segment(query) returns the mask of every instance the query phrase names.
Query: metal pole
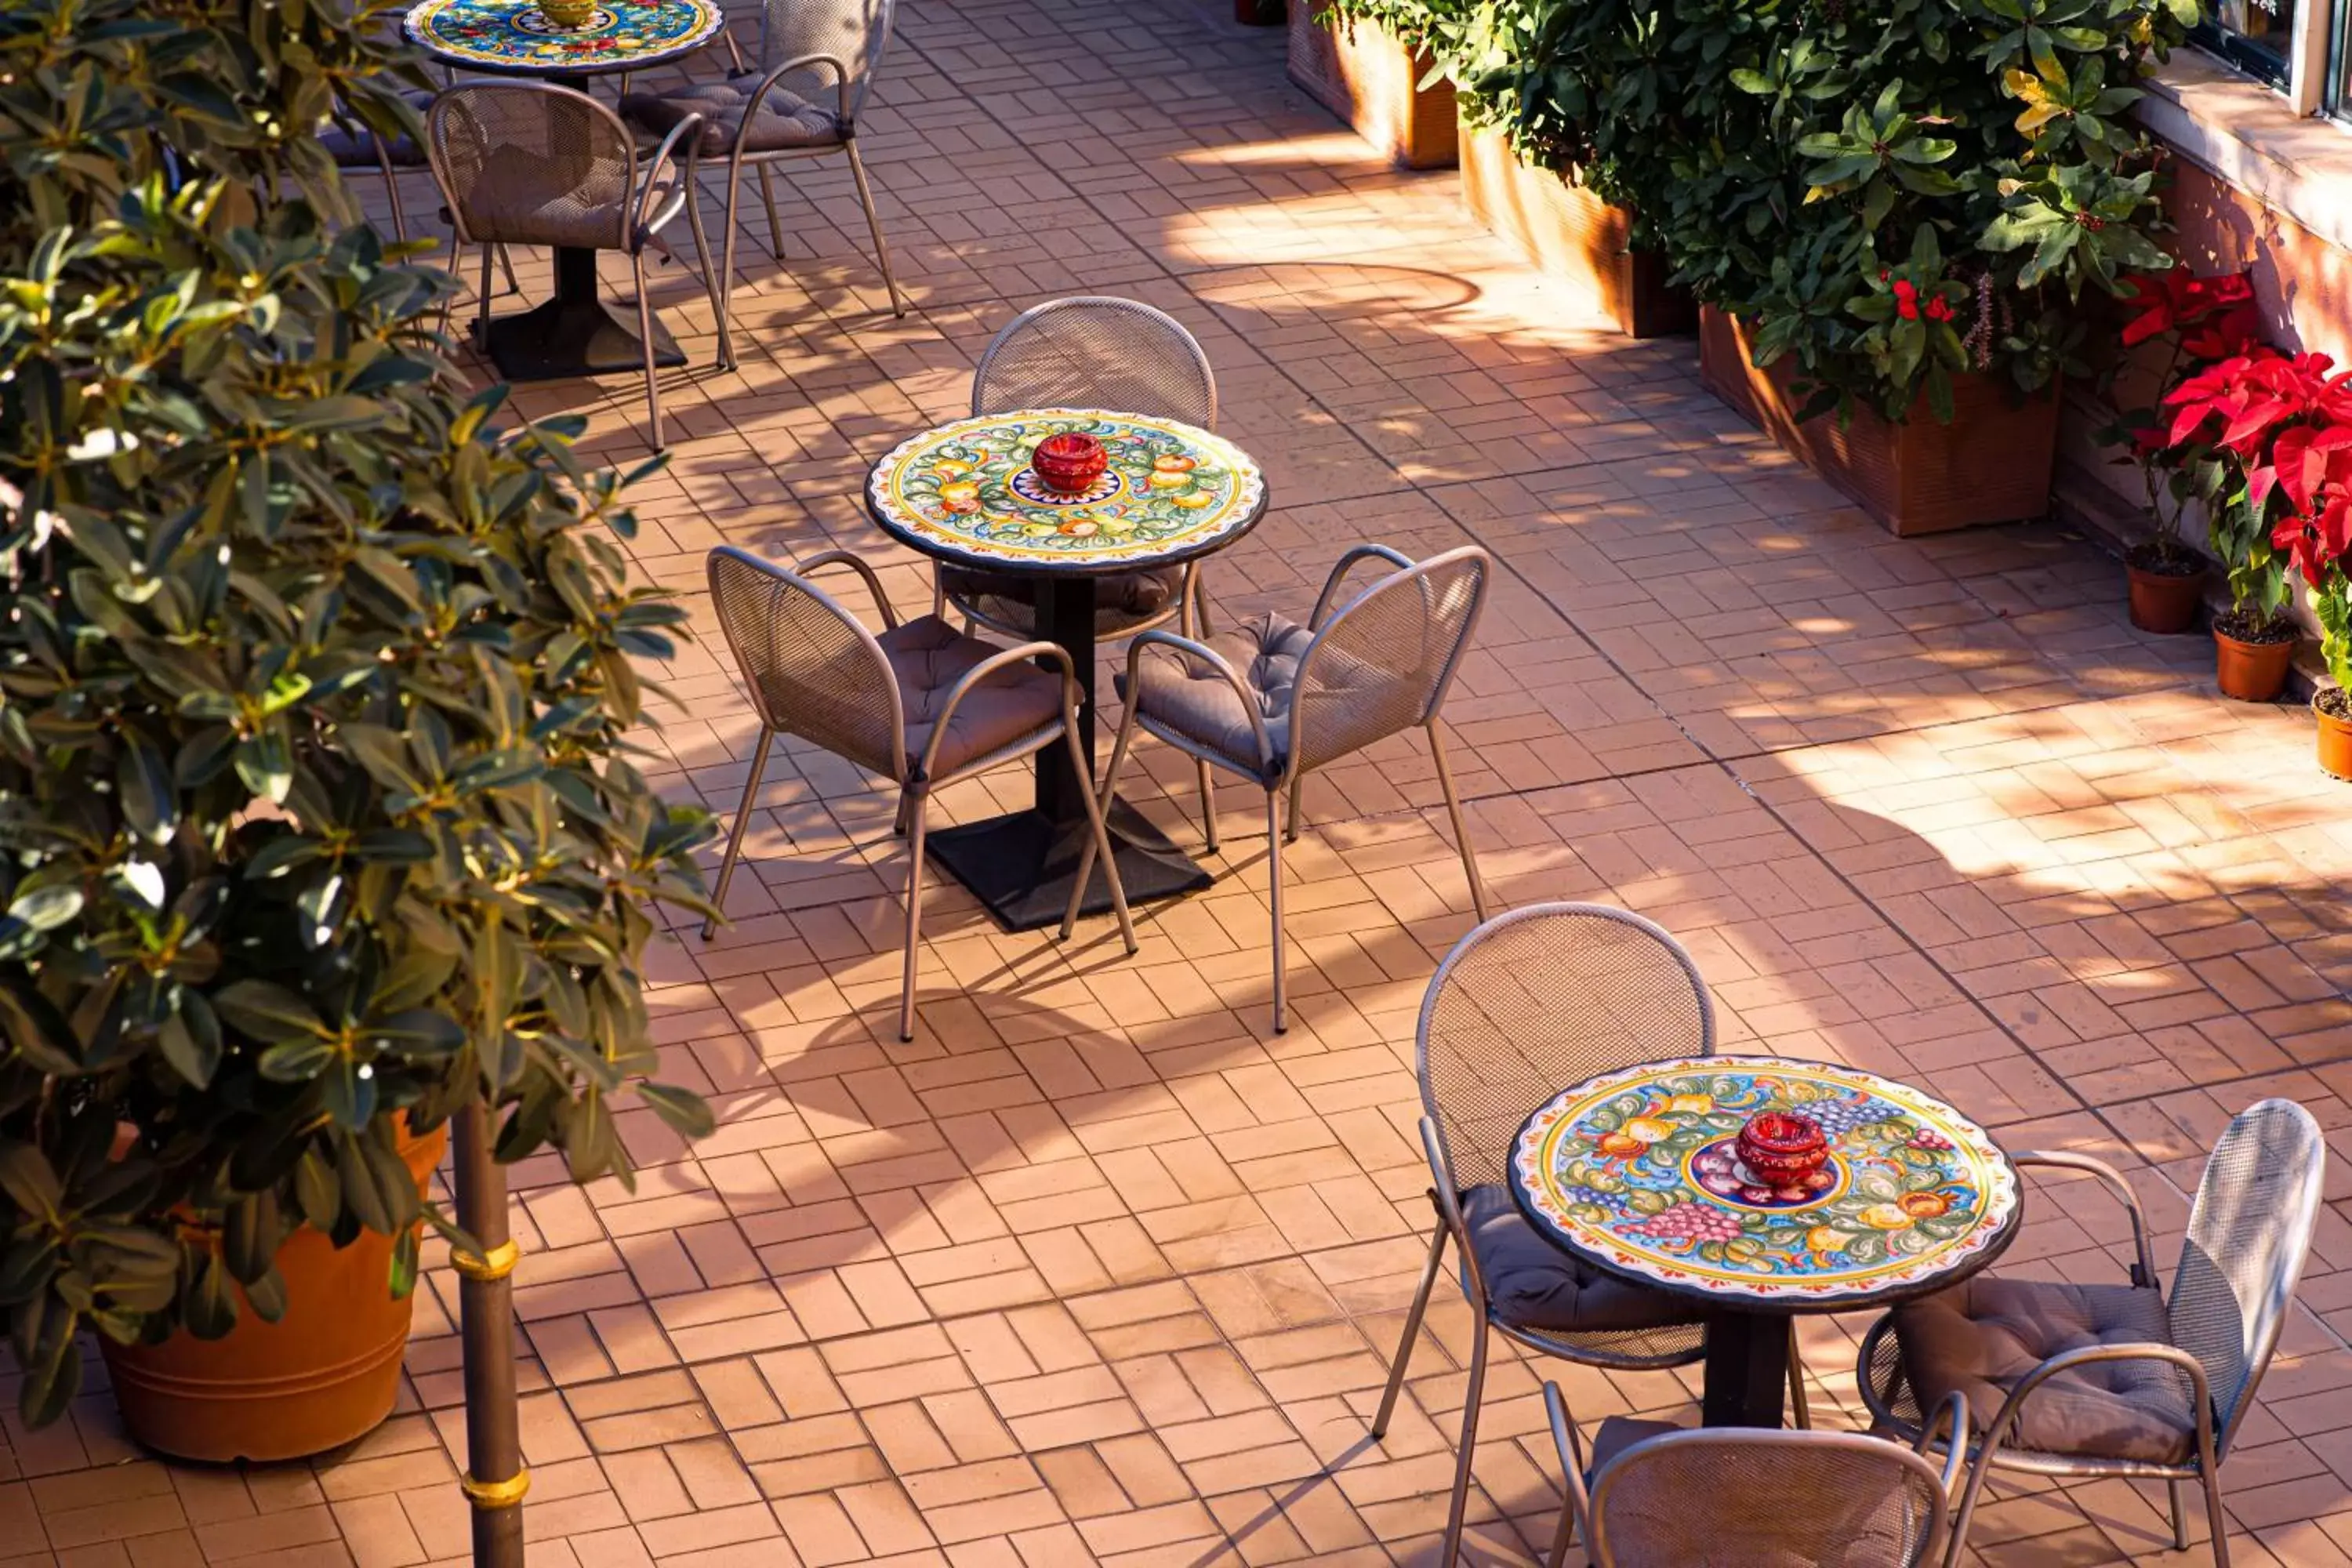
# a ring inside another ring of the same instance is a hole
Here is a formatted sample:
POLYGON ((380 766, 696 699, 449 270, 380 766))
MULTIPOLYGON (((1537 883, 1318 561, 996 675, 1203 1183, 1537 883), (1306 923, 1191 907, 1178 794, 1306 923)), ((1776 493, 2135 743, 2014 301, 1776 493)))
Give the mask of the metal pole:
POLYGON ((524 1568, 522 1503, 530 1480, 520 1455, 513 1347, 511 1276, 520 1253, 509 1235, 505 1172, 493 1159, 485 1110, 478 1102, 467 1106, 457 1118, 456 1194, 458 1223, 482 1247, 478 1254, 453 1252, 452 1264, 459 1271, 467 1441, 467 1473, 459 1481, 471 1504, 475 1568, 524 1568))

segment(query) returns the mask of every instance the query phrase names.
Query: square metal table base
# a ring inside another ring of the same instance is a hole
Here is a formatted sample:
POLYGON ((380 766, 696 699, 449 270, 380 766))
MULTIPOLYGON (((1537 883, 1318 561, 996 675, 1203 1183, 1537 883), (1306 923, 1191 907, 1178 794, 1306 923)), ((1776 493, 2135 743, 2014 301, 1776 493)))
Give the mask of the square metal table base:
MULTIPOLYGON (((553 297, 530 310, 491 319, 482 347, 505 380, 520 383, 644 371, 644 349, 634 325, 606 307, 599 295, 594 251, 566 248, 557 253, 557 288, 553 297)), ((685 365, 687 358, 656 317, 654 325, 656 367, 672 368, 685 365)))
MULTIPOLYGON (((1060 824, 1032 809, 929 833, 926 846, 928 859, 973 893, 1004 931, 1016 932, 1059 926, 1087 834, 1084 819, 1060 824)), ((1210 888, 1213 878, 1123 799, 1114 801, 1108 823, 1129 907, 1210 888)), ((1107 914, 1111 910, 1108 880, 1097 867, 1092 877, 1081 914, 1107 914)))

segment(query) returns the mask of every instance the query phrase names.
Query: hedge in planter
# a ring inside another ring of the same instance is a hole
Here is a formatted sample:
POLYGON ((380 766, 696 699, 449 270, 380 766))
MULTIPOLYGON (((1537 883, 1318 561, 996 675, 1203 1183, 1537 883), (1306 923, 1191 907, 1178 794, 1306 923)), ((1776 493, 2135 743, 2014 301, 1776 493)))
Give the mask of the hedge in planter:
POLYGON ((1416 170, 1452 167, 1457 159, 1456 116, 1454 89, 1420 41, 1428 23, 1431 5, 1424 0, 1299 0, 1288 8, 1288 77, 1351 126, 1397 165, 1416 170))
POLYGON ((629 584, 607 530, 628 531, 614 477, 586 472, 568 447, 578 422, 499 429, 496 395, 467 397, 433 335, 446 279, 381 249, 373 230, 327 226, 354 215, 312 132, 337 95, 379 131, 413 131, 375 10, 203 0, 32 0, 0 16, 0 562, 8 581, 0 656, 0 1283, 29 1422, 54 1419, 76 1392, 83 1325, 120 1341, 224 1333, 245 1311, 273 1319, 285 1297, 273 1259, 293 1229, 395 1237, 393 1290, 414 1282, 419 1190, 396 1152, 396 1123, 430 1130, 470 1100, 501 1110, 500 1158, 558 1146, 577 1179, 630 1172, 614 1114, 631 1097, 690 1135, 709 1121, 692 1095, 641 1081, 653 1062, 637 978, 653 900, 704 907, 688 855, 708 825, 658 801, 622 752, 642 700, 631 654, 663 654, 678 607, 629 584))
POLYGON ((1867 406, 1891 420, 1952 417, 1958 377, 1986 374, 2017 395, 2047 387, 2071 363, 2084 293, 2118 290, 2125 270, 2161 270, 2153 147, 2127 121, 2137 78, 2196 20, 2196 0, 1499 0, 1483 44, 1456 52, 1464 94, 1510 105, 1517 134, 1555 143, 1597 193, 1637 214, 1636 243, 1660 247, 1702 300, 1746 321, 1761 364, 1790 361, 1806 416, 1867 406))

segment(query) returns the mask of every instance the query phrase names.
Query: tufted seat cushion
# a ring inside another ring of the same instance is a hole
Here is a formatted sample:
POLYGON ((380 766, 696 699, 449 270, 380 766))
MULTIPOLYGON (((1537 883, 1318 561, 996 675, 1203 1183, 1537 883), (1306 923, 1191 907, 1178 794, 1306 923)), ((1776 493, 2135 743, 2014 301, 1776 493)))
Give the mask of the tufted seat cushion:
MULTIPOLYGON (((956 711, 931 766, 931 777, 943 776, 975 760, 1056 723, 1063 717, 1060 675, 1024 662, 999 669, 967 695, 956 711)), ((880 634, 877 637, 899 689, 907 724, 906 746, 909 769, 918 766, 953 687, 968 671, 1003 649, 959 633, 938 616, 925 616, 880 634)))
MULTIPOLYGON (((1182 590, 1184 567, 1173 566, 1100 576, 1094 583, 1096 635, 1099 639, 1118 637, 1166 616, 1182 590)), ((1035 578, 943 564, 939 570, 949 601, 981 618, 1022 637, 1036 636, 1035 578)))
MULTIPOLYGON (((1230 682, 1208 662, 1172 650, 1155 649, 1145 657, 1139 671, 1139 693, 1129 693, 1123 672, 1117 682, 1122 700, 1139 701, 1141 716, 1223 757, 1245 772, 1259 772, 1259 754, 1247 708, 1230 682)), ((1251 700, 1264 722, 1273 752, 1271 778, 1280 773, 1288 756, 1291 701, 1300 663, 1316 635, 1305 626, 1270 614, 1206 639, 1206 646, 1225 658, 1251 689, 1251 700)))
MULTIPOLYGON (((704 116, 695 152, 699 158, 723 158, 732 155, 756 80, 703 82, 664 93, 626 93, 618 107, 625 121, 657 137, 666 135, 692 113, 704 116)), ((746 152, 763 153, 839 145, 848 140, 838 114, 779 87, 763 97, 752 117, 746 152)))
POLYGON ((1583 1263, 1548 1240, 1527 1223, 1502 1185, 1483 1184, 1464 1194, 1463 1214, 1494 1309, 1507 1321, 1517 1327, 1559 1332, 1636 1331, 1702 1322, 1705 1315, 1698 1306, 1636 1285, 1583 1263))
MULTIPOLYGON (((2095 1344, 2171 1342, 2159 1290, 1979 1278, 1898 1308, 1893 1319, 1904 1368, 1923 1409, 1930 1409, 1955 1389, 1966 1394, 1972 1417, 1980 1431, 1991 1422, 2012 1388, 2037 1364, 2063 1352, 2095 1344)), ((2129 1360, 2093 1364, 2055 1375, 2027 1396, 2011 1442, 2022 1448, 2057 1454, 2164 1463, 2185 1463, 2193 1450, 2196 1424, 2190 1384, 2182 1372, 2150 1360, 2129 1360)))
MULTIPOLYGON (((319 144, 327 150, 338 169, 380 169, 376 148, 379 139, 374 132, 354 119, 346 123, 331 121, 318 134, 319 144)), ((384 143, 389 162, 394 168, 421 168, 429 165, 425 151, 414 138, 402 133, 384 143)), ((415 90, 403 95, 419 115, 428 112, 436 95, 428 90, 415 90)))

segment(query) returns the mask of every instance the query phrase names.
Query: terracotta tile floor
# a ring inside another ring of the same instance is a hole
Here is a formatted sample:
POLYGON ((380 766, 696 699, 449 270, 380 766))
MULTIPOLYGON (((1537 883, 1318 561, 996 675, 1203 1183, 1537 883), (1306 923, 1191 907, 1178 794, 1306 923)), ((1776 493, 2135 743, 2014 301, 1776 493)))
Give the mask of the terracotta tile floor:
MULTIPOLYGON (((875 559, 902 607, 928 597, 925 572, 862 518, 864 467, 908 431, 961 410, 979 349, 1021 307, 1074 290, 1136 295, 1186 321, 1216 363, 1229 431, 1265 463, 1277 510, 1208 573, 1227 617, 1270 605, 1299 614, 1341 548, 1371 538, 1419 553, 1475 540, 1506 567, 1449 714, 1482 867, 1500 900, 1605 899, 1662 921, 1698 954, 1734 1046, 1843 1059, 1927 1085, 2021 1145, 2088 1148, 2128 1168, 2171 1254, 2205 1148, 2231 1110, 2273 1093, 2302 1100, 2352 1155, 2348 797, 2314 773, 2305 715, 2214 698, 2202 642, 2135 635, 2114 564, 2053 526, 1895 542, 1859 517, 1700 392, 1688 342, 1633 344, 1607 332, 1465 220, 1449 176, 1392 174, 1284 80, 1279 34, 1234 28, 1208 0, 913 0, 866 130, 913 313, 890 319, 844 168, 814 164, 784 179, 785 264, 746 237, 737 373, 712 373, 709 313, 683 268, 665 268, 656 299, 698 366, 666 375, 676 462, 639 492, 644 569, 690 595, 716 542, 782 554, 845 543, 875 559)), ((1366 1430, 1418 1266, 1426 1212, 1410 1065, 1412 1014, 1435 960, 1472 922, 1425 752, 1401 739, 1314 780, 1289 883, 1294 1028, 1269 1035, 1263 818, 1234 785, 1213 890, 1146 912, 1132 961, 1098 921, 1071 947, 999 934, 951 882, 929 889, 920 1038, 895 1041, 900 860, 887 797, 842 763, 782 751, 761 793, 727 932, 660 947, 650 990, 668 1075, 713 1097, 721 1131, 689 1152, 636 1117, 639 1185, 573 1191, 544 1160, 514 1173, 534 1568, 789 1568, 877 1560, 973 1567, 1433 1561, 1462 1400, 1465 1310, 1441 1296, 1388 1441, 1366 1430)), ((454 1278, 441 1269, 421 1300, 401 1414, 347 1454, 247 1473, 161 1466, 126 1446, 100 1392, 62 1426, 0 1447, 0 1568, 451 1563, 466 1553, 454 1278)), ((2240 1564, 2352 1564, 2352 1163, 2337 1164, 2299 1309, 2225 1476, 2240 1564)), ((1979 1520, 1977 1558, 1999 1565, 2170 1563, 2158 1489, 2114 1483, 2003 1489, 1979 1520)), ((1558 1498, 1532 1365, 1507 1360, 1491 1381, 1476 1464, 1474 1552, 1514 1562, 1549 1540, 1558 1498)), ((739 689, 708 640, 678 657, 652 752, 666 787, 731 812, 755 733, 739 689)), ((2008 1271, 2114 1279, 2121 1211, 2074 1184, 2043 1193, 2008 1271)), ((643 453, 639 383, 528 388, 523 409, 584 412, 616 460, 643 453)), ((1690 1410, 1694 1380, 1559 1369, 1580 1416, 1690 1410)), ((1864 1321, 1806 1322, 1817 1412, 1855 1422, 1852 1344, 1864 1321)), ((1149 746, 1130 791, 1190 843, 1191 769, 1149 746)), ((961 819, 1026 802, 1018 768, 945 803, 961 819)))

